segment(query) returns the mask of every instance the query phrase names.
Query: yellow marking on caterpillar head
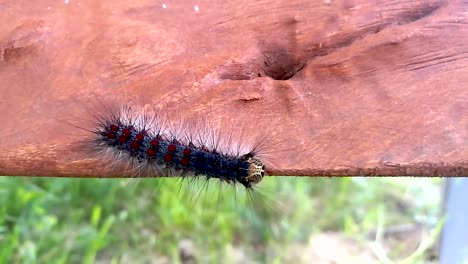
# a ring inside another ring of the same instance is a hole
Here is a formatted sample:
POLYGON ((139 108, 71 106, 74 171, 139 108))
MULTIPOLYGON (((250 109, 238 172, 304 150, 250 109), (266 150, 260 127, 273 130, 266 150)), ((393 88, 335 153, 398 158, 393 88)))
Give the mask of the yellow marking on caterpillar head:
POLYGON ((252 158, 249 158, 247 161, 249 164, 247 177, 245 178, 247 182, 253 185, 257 184, 261 181, 265 174, 265 168, 264 164, 260 160, 252 158))

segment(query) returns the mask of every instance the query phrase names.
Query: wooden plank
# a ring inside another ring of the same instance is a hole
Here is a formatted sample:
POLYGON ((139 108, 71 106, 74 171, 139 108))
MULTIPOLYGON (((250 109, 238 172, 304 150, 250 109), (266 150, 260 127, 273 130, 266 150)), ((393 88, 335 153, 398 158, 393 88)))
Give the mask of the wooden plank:
POLYGON ((67 125, 65 121, 89 118, 89 101, 106 102, 130 99, 139 105, 163 109, 170 115, 187 117, 202 116, 212 120, 222 119, 240 123, 247 136, 254 137, 261 133, 269 135, 268 142, 275 150, 276 164, 268 171, 274 175, 321 175, 330 176, 355 175, 468 176, 468 1, 314 1, 306 0, 270 1, 198 1, 196 9, 191 1, 170 2, 164 7, 152 1, 98 1, 62 2, 44 0, 40 2, 17 1, 1 4, 0 47, 0 124, 0 175, 108 177, 95 158, 76 150, 77 129, 67 125))

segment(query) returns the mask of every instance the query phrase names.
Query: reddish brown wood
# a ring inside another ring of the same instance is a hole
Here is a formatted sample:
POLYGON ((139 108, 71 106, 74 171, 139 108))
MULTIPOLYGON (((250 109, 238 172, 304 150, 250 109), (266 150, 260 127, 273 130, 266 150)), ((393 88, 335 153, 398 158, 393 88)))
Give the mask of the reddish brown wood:
POLYGON ((0 175, 57 176, 77 176, 106 177, 97 161, 83 153, 74 151, 75 130, 62 121, 85 115, 82 103, 98 97, 105 101, 125 96, 134 98, 140 104, 152 105, 189 116, 210 113, 212 117, 244 122, 248 133, 269 133, 272 145, 280 144, 286 150, 278 153, 277 167, 269 169, 273 175, 369 175, 468 176, 468 2, 427 0, 415 1, 323 1, 301 0, 275 1, 225 1, 199 0, 197 12, 192 1, 168 1, 165 8, 158 1, 41 1, 0 1, 0 111, 0 175))

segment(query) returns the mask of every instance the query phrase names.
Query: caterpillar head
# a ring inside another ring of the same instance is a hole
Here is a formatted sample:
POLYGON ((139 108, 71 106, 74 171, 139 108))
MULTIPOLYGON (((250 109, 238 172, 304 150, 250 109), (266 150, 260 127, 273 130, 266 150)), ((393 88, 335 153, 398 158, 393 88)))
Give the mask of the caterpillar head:
POLYGON ((248 158, 247 163, 248 161, 249 166, 248 167, 248 174, 245 178, 246 183, 251 186, 251 185, 255 185, 261 181, 265 174, 265 165, 260 160, 253 158, 248 158))

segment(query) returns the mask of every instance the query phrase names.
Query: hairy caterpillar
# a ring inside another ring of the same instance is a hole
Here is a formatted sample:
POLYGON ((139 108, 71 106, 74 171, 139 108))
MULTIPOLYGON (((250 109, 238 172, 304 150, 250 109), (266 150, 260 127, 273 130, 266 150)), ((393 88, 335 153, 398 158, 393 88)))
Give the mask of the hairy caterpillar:
POLYGON ((99 102, 99 106, 88 110, 91 115, 91 121, 83 125, 70 124, 87 132, 86 138, 81 142, 79 150, 97 156, 112 173, 128 174, 132 177, 173 177, 215 179, 230 185, 240 184, 249 191, 264 178, 267 164, 271 164, 271 158, 267 154, 271 152, 266 142, 266 137, 252 140, 245 138, 241 129, 224 124, 216 125, 205 117, 202 122, 192 119, 171 118, 166 114, 161 114, 156 110, 147 110, 143 107, 125 103, 113 107, 99 102))

